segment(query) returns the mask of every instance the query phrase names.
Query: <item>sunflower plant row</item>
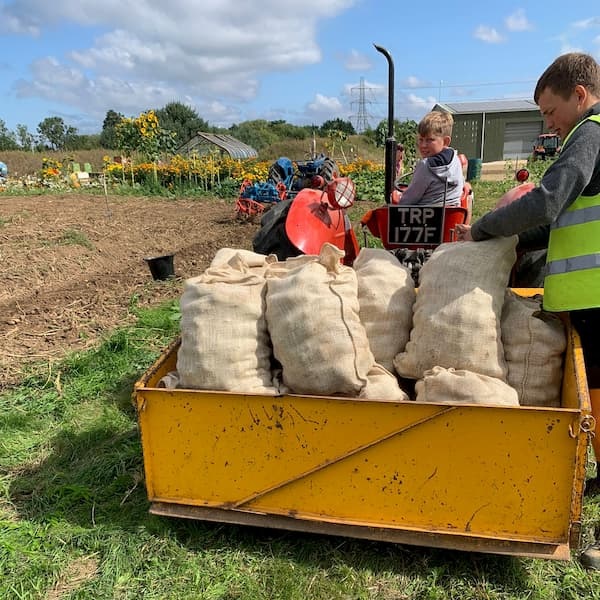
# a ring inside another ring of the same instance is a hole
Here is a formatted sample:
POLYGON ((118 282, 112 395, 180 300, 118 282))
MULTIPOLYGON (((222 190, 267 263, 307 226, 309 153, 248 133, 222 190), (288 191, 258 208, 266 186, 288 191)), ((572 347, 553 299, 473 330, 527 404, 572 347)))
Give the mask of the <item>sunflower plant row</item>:
MULTIPOLYGON (((155 177, 159 186, 172 190, 180 188, 199 188, 207 192, 216 191, 227 181, 229 190, 233 184, 237 190, 245 179, 253 183, 267 180, 272 161, 262 161, 254 159, 241 160, 215 154, 185 157, 177 154, 166 161, 151 162, 147 161, 135 162, 126 158, 119 162, 115 162, 106 156, 104 162, 104 171, 108 181, 145 185, 153 182, 155 177)), ((358 199, 375 199, 379 196, 383 196, 384 174, 383 165, 367 160, 358 159, 353 162, 339 166, 341 175, 352 178, 356 186, 358 199)))
MULTIPOLYGON (((162 189, 170 192, 185 191, 192 192, 197 191, 227 197, 236 196, 242 183, 247 180, 253 183, 267 181, 272 161, 263 161, 255 159, 235 159, 217 152, 189 156, 175 155, 167 159, 150 160, 142 153, 132 152, 131 156, 114 157, 104 156, 101 171, 109 184, 147 188, 147 192, 160 193, 162 189)), ((383 197, 384 181, 384 166, 369 160, 357 159, 351 163, 339 165, 341 175, 351 177, 355 184, 358 199, 371 199, 376 200, 383 197)), ((62 162, 45 158, 38 176, 39 184, 45 187, 66 187, 74 185, 69 161, 62 162)), ((152 119, 143 126, 152 129, 152 119)))

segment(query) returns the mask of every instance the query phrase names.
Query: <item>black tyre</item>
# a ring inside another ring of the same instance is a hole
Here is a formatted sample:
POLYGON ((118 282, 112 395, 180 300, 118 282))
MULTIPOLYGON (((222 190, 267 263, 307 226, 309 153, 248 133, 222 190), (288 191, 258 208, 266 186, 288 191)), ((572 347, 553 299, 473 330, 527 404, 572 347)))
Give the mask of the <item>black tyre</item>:
POLYGON ((330 182, 334 179, 339 177, 340 173, 339 168, 336 162, 332 158, 326 157, 324 161, 319 173, 326 183, 330 182))
POLYGON ((258 253, 267 255, 274 253, 281 262, 287 258, 300 255, 301 253, 296 247, 291 244, 285 231, 285 224, 290 207, 293 200, 287 199, 274 205, 269 211, 265 213, 261 220, 261 228, 256 234, 253 240, 253 250, 258 253))
POLYGON ((284 182, 284 175, 281 169, 281 166, 277 163, 273 163, 269 168, 268 176, 268 180, 272 182, 276 185, 281 182, 284 182))

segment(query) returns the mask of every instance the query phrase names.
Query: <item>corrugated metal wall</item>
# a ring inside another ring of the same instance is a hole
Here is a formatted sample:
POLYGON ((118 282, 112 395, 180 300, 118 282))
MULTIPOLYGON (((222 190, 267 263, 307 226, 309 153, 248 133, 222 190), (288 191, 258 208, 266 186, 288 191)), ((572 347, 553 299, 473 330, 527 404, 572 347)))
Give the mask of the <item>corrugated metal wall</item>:
POLYGON ((479 158, 481 155, 481 129, 482 115, 464 114, 466 115, 453 115, 454 121, 452 141, 452 145, 459 153, 463 153, 469 158, 479 158))
POLYGON ((507 144, 506 149, 507 155, 505 155, 506 127, 509 123, 510 137, 514 143, 513 135, 516 129, 520 127, 527 138, 522 140, 521 148, 531 150, 531 131, 536 129, 536 122, 540 133, 544 130, 543 119, 538 111, 510 112, 486 113, 483 131, 484 147, 481 153, 482 131, 482 121, 483 113, 469 114, 454 114, 454 124, 452 146, 469 158, 482 158, 484 162, 498 161, 509 157, 513 152, 507 144))

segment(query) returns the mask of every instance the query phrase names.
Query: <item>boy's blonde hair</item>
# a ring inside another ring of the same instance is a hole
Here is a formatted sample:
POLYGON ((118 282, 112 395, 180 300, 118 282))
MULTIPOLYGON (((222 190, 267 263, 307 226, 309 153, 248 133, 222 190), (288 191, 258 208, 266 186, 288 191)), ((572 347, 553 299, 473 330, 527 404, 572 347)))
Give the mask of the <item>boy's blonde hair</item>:
POLYGON ((452 116, 449 112, 431 111, 424 116, 418 125, 418 134, 423 135, 431 135, 444 137, 445 136, 451 137, 454 121, 452 116))
POLYGON ((541 94, 547 87, 553 93, 565 99, 570 97, 576 85, 583 85, 593 96, 600 97, 600 67, 594 58, 587 54, 574 52, 559 56, 544 72, 538 80, 534 93, 534 100, 537 104, 541 94))

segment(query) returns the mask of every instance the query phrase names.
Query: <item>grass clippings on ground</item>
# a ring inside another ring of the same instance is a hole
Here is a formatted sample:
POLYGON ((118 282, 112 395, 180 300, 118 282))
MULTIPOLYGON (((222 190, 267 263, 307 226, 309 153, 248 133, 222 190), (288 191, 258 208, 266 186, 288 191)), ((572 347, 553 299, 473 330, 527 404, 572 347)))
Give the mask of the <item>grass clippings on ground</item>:
MULTIPOLYGON (((98 347, 69 357, 45 377, 35 377, 0 395, 0 597, 4 600, 110 599, 185 600, 209 599, 270 600, 330 600, 334 599, 425 600, 591 600, 600 598, 600 573, 587 572, 575 561, 568 563, 431 549, 376 542, 150 516, 143 480, 142 450, 131 395, 133 384, 174 337, 178 328, 172 302, 158 309, 138 311, 132 304, 137 320, 133 327, 117 330, 98 347)), ((600 521, 600 497, 586 498, 584 529, 600 521)))

